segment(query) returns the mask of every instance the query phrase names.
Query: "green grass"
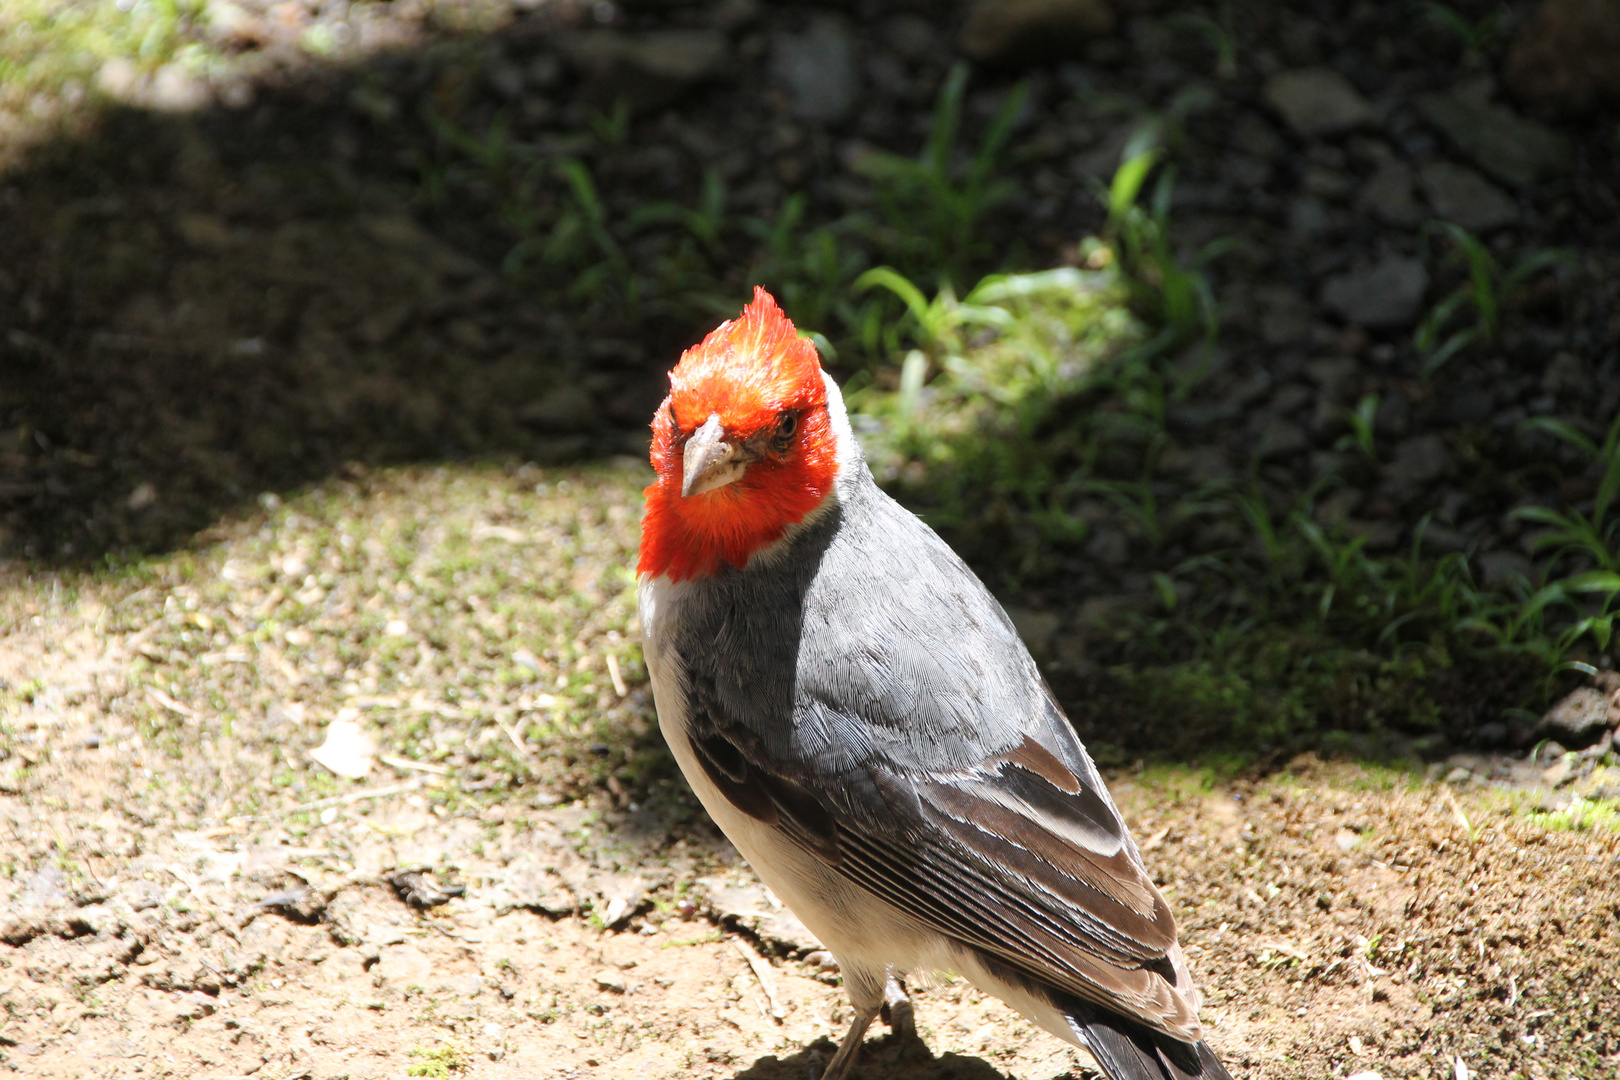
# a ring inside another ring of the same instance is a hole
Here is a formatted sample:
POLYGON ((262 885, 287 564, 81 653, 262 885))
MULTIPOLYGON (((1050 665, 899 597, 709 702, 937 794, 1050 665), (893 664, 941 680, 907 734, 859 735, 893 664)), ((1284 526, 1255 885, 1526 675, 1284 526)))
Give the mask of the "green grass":
MULTIPOLYGON (((1537 709, 1567 669, 1590 671, 1610 646, 1620 588, 1613 505, 1620 488, 1620 419, 1600 444, 1566 423, 1540 418, 1527 426, 1566 444, 1602 476, 1589 510, 1520 509, 1514 516, 1545 528, 1534 543, 1542 558, 1534 579, 1486 587, 1473 573, 1467 553, 1431 554, 1422 545, 1423 521, 1405 551, 1382 555, 1316 512, 1317 503, 1352 479, 1329 473, 1302 492, 1278 488, 1257 474, 1204 485, 1163 473, 1159 462, 1176 444, 1164 421, 1169 405, 1196 392, 1203 370, 1171 352, 1212 342, 1220 329, 1198 265, 1175 261, 1167 211, 1173 174, 1160 172, 1149 210, 1139 202, 1164 153, 1151 126, 1103 194, 1109 213, 1105 237, 1084 245, 1092 269, 988 277, 959 300, 948 286, 930 296, 891 267, 869 271, 856 284, 896 295, 906 312, 884 331, 891 367, 852 382, 848 398, 878 478, 949 537, 1000 588, 1015 594, 1062 581, 1065 561, 1088 558, 1084 545, 1101 525, 1122 531, 1130 544, 1129 567, 1149 583, 1090 632, 1091 676, 1117 713, 1176 717, 1180 742, 1254 749, 1307 739, 1356 753, 1376 752, 1381 732, 1417 737, 1443 730, 1445 687, 1488 669, 1520 696, 1505 706, 1537 709)), ((1500 298, 1550 255, 1503 279, 1491 261, 1466 296, 1479 310, 1478 340, 1492 340, 1500 327, 1500 298)), ((1372 426, 1378 398, 1368 396, 1346 418, 1352 430, 1342 443, 1370 467, 1379 460, 1372 426)))
POLYGON ((450 1080, 454 1076, 467 1072, 471 1068, 472 1060, 467 1051, 459 1045, 448 1044, 431 1049, 412 1048, 406 1052, 414 1062, 406 1068, 406 1076, 429 1078, 433 1080, 450 1080))

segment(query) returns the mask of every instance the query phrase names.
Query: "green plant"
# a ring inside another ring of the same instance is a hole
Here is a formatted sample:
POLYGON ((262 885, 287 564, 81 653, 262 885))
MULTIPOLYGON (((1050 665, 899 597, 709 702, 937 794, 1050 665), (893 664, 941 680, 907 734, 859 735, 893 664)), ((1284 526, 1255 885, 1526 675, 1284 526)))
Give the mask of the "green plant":
POLYGON ((1205 39, 1214 52, 1216 57, 1215 72, 1217 78, 1228 81, 1237 75, 1236 49, 1234 39, 1230 30, 1231 16, 1230 4, 1221 4, 1220 21, 1207 15, 1196 13, 1177 13, 1163 20, 1166 28, 1195 34, 1205 39))
POLYGON ((1512 518, 1545 526, 1547 530, 1534 540, 1536 551, 1553 551, 1547 567, 1549 573, 1567 556, 1582 556, 1599 568, 1610 573, 1620 571, 1620 515, 1610 517, 1616 497, 1620 492, 1620 415, 1612 421, 1601 446, 1567 423, 1552 417, 1537 417, 1523 422, 1522 429, 1542 432, 1561 440, 1583 454, 1602 471, 1589 514, 1574 509, 1565 514, 1546 507, 1523 507, 1512 511, 1512 518))
MULTIPOLYGON (((1102 199, 1108 212, 1105 238, 1116 253, 1137 304, 1161 330, 1147 346, 1151 351, 1163 351, 1200 337, 1207 345, 1215 340, 1219 326, 1215 300, 1201 268, 1230 249, 1233 241, 1222 238, 1204 245, 1185 265, 1175 256, 1170 240, 1170 205, 1174 182, 1174 168, 1163 169, 1154 188, 1150 208, 1144 210, 1139 199, 1145 183, 1163 156, 1161 125, 1147 125, 1134 135, 1102 199)), ((1092 257, 1107 262, 1109 253, 1094 250, 1092 257)))
POLYGON ((457 1044, 446 1044, 432 1049, 412 1048, 408 1051, 408 1056, 416 1060, 406 1068, 406 1075, 416 1077, 426 1077, 432 1080, 449 1080, 455 1074, 466 1072, 471 1067, 471 1059, 465 1048, 457 1044))
POLYGON ((1448 5, 1429 0, 1425 0, 1421 7, 1426 18, 1432 23, 1454 35, 1458 39, 1466 54, 1481 55, 1494 49, 1505 34, 1507 13, 1505 9, 1494 11, 1473 22, 1464 15, 1448 5))
POLYGON ((1460 256, 1467 270, 1468 280, 1436 304, 1414 332, 1414 345, 1425 357, 1422 370, 1427 378, 1458 353, 1476 342, 1490 346, 1497 342, 1504 305, 1533 277, 1573 258, 1563 249, 1543 249, 1531 253, 1505 272, 1484 243, 1453 222, 1433 221, 1425 229, 1425 238, 1439 234, 1452 242, 1454 255, 1460 256), (1445 334, 1454 317, 1470 306, 1475 314, 1473 324, 1445 334))
POLYGON ((964 166, 957 161, 962 103, 969 77, 969 66, 960 62, 950 70, 938 96, 929 141, 917 159, 883 152, 867 153, 855 163, 858 172, 873 182, 886 231, 873 238, 884 258, 910 277, 930 276, 960 287, 971 267, 984 258, 983 242, 975 230, 985 214, 1017 192, 1013 181, 997 174, 1006 144, 1029 96, 1027 84, 1020 83, 1009 93, 991 121, 977 150, 964 166))
POLYGON ((1341 447, 1353 445, 1367 463, 1376 464, 1378 460, 1375 437, 1375 419, 1381 401, 1377 394, 1364 395, 1354 410, 1346 410, 1345 418, 1353 430, 1340 443, 1341 447))

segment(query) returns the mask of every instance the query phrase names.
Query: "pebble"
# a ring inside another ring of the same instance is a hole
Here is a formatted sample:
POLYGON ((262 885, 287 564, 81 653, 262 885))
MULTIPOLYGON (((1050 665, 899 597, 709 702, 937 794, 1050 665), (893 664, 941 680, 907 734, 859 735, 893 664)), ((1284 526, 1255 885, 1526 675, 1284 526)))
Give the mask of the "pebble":
POLYGON ((1026 65, 1076 56, 1087 42, 1110 34, 1116 26, 1115 12, 1105 0, 977 0, 969 9, 959 41, 960 50, 970 58, 991 65, 1026 65))
POLYGON ((1393 461, 1385 467, 1384 476, 1398 489, 1410 491, 1427 486, 1445 475, 1451 465, 1452 455, 1443 438, 1433 433, 1415 436, 1401 441, 1396 447, 1393 461))
POLYGON ((1408 228, 1418 225, 1426 216, 1414 193, 1412 170, 1405 162, 1393 158, 1384 160, 1363 186, 1356 200, 1357 207, 1389 224, 1408 228))
POLYGON ((1421 168, 1420 177, 1425 195, 1438 216, 1477 234, 1512 224, 1518 219, 1518 207, 1508 195, 1474 171, 1448 162, 1432 162, 1421 168))
POLYGON ((720 73, 730 50, 725 34, 709 29, 651 31, 633 35, 611 30, 593 30, 565 38, 562 45, 569 60, 587 77, 586 98, 601 108, 624 99, 634 110, 649 110, 667 105, 688 89, 720 73))
POLYGON ((849 114, 860 92, 860 79, 857 67, 855 43, 851 32, 842 20, 825 17, 815 19, 805 33, 779 35, 774 44, 771 66, 772 76, 788 90, 792 112, 798 119, 835 123, 849 114))
POLYGON ((1546 126, 1516 115, 1512 110, 1480 100, 1475 94, 1454 92, 1419 97, 1418 106, 1425 118, 1462 152, 1493 177, 1515 187, 1525 187, 1567 172, 1573 164, 1573 149, 1566 139, 1546 126))
POLYGON ((1429 284, 1429 275, 1422 262, 1414 258, 1396 255, 1386 255, 1378 261, 1329 278, 1321 290, 1321 304, 1351 323, 1370 328, 1396 328, 1409 325, 1415 320, 1429 284))
POLYGON ((596 973, 594 977, 594 983, 599 990, 614 993, 622 994, 627 991, 628 985, 622 973, 609 969, 605 969, 596 973))
POLYGON ((1275 416, 1262 431, 1256 453, 1262 459, 1270 460, 1294 457, 1309 448, 1310 440, 1304 429, 1297 424, 1275 416))
POLYGON ((1263 88, 1263 96, 1295 133, 1305 139, 1339 135, 1370 123, 1375 115, 1371 106, 1340 73, 1326 66, 1279 72, 1268 79, 1263 88))
POLYGON ((1579 744, 1588 741, 1610 724, 1611 712, 1608 698, 1594 687, 1582 687, 1573 691, 1558 702, 1543 716, 1537 732, 1543 736, 1553 736, 1566 743, 1579 744))

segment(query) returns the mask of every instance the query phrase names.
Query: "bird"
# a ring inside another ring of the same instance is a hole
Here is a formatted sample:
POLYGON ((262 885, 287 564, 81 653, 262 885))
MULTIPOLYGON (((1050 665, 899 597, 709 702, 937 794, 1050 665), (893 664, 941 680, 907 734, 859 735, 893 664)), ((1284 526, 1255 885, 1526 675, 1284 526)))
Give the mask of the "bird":
POLYGON ((917 1039, 906 979, 952 972, 1002 1000, 1045 1030, 1086 1050, 1112 1080, 1230 1080, 1197 1019, 1199 1000, 1172 916, 1096 767, 1005 612, 976 575, 936 533, 877 486, 855 437, 838 386, 767 290, 756 288, 751 302, 681 355, 654 419, 638 562, 638 599, 644 650, 661 731, 698 800, 756 873, 836 958, 855 1019, 823 1070, 822 1080, 846 1080, 873 1019, 883 1014, 901 1038, 917 1039))

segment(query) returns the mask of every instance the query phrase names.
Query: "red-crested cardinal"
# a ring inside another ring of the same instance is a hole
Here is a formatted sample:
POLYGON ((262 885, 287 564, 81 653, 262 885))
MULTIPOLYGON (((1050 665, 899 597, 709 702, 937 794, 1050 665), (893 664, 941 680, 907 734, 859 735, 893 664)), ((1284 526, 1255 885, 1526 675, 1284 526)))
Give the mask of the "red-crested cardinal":
POLYGON ((969 568, 930 529, 877 488, 849 425, 839 390, 769 294, 758 289, 750 306, 682 355, 655 419, 639 567, 645 650, 662 731, 699 800, 753 868, 837 958, 856 1017, 822 1078, 844 1080, 871 1021, 887 1003, 897 1031, 915 1033, 903 980, 908 973, 954 971, 1059 1037, 1086 1048, 1113 1080, 1228 1079, 1202 1035, 1195 991, 1171 915, 1101 778, 1001 607, 969 568))

